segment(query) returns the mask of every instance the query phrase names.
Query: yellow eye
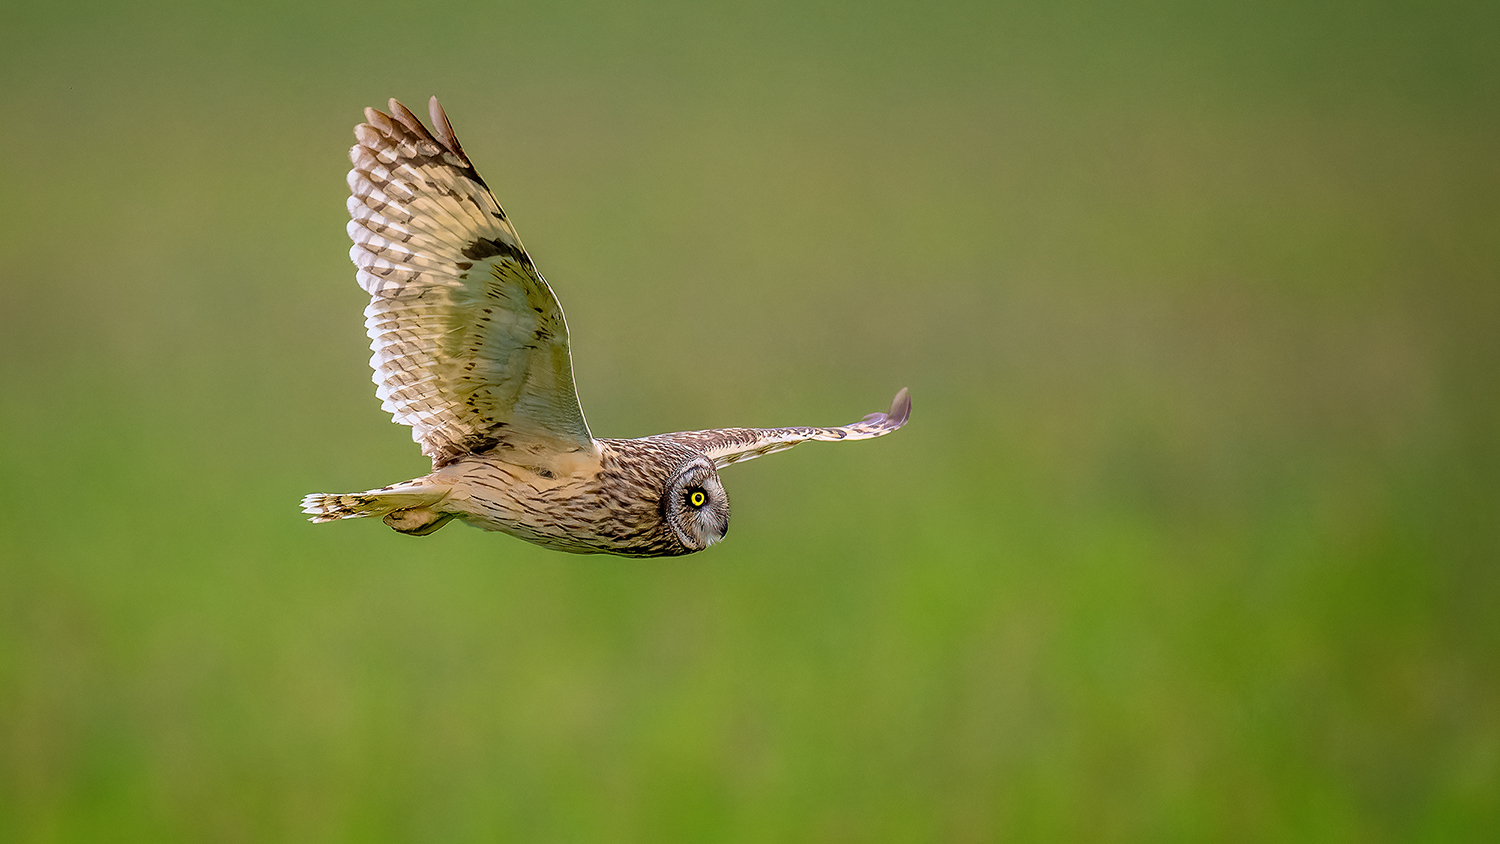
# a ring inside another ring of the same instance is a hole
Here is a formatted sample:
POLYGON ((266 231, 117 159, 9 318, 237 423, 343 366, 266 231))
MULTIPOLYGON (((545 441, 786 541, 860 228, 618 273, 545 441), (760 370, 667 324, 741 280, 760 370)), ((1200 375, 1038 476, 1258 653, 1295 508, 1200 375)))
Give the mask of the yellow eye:
POLYGON ((697 508, 701 508, 706 502, 706 494, 701 490, 694 490, 689 494, 688 501, 691 506, 697 508))

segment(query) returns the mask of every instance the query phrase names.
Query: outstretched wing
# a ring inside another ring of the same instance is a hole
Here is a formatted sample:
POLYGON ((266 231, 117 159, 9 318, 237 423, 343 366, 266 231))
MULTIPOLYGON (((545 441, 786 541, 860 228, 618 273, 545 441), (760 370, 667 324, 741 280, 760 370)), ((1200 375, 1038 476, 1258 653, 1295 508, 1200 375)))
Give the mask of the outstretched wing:
POLYGON ((391 115, 366 108, 366 122, 355 128, 357 143, 351 150, 349 235, 355 243, 350 253, 361 287, 372 296, 364 315, 374 354, 371 360, 379 398, 396 422, 410 426, 424 453, 440 466, 464 454, 508 446, 540 451, 593 451, 595 447, 575 393, 565 320, 558 300, 533 265, 510 222, 461 147, 436 97, 429 103, 435 134, 397 100, 390 100, 391 115))
POLYGON ((870 414, 860 421, 842 427, 795 427, 770 429, 732 428, 664 434, 646 438, 654 440, 666 440, 684 445, 709 457, 718 469, 739 462, 790 448, 802 442, 813 440, 833 441, 866 439, 882 436, 898 429, 908 421, 911 405, 908 390, 904 388, 896 395, 889 412, 870 414))

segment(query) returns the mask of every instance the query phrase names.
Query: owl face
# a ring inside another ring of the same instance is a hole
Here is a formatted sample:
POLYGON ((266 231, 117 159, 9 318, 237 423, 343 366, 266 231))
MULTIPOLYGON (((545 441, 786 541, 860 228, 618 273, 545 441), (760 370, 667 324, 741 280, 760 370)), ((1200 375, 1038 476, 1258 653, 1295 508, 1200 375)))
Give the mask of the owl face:
POLYGON ((667 485, 661 505, 663 518, 688 552, 700 551, 724 538, 728 528, 730 512, 728 499, 712 462, 707 457, 698 456, 680 467, 667 485))

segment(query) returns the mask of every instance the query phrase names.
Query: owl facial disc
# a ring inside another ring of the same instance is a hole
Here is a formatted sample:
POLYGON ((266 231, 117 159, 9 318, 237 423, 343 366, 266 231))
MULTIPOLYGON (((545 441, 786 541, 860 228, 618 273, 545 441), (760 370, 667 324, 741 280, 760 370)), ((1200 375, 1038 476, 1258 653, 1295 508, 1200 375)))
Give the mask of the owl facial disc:
POLYGON ((695 458, 682 466, 668 485, 662 504, 663 516, 681 543, 691 551, 701 550, 723 539, 727 531, 730 513, 728 500, 712 463, 705 458, 695 458))

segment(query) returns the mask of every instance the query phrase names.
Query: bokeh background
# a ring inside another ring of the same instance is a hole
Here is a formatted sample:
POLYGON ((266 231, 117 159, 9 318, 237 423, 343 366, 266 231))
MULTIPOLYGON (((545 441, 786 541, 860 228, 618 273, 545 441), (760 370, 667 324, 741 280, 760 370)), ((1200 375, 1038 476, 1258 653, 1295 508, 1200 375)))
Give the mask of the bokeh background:
POLYGON ((43 841, 1490 841, 1500 828, 1500 147, 1500 6, 1490 2, 908 2, 162 3, 16 3, 0 29, 0 248, 0 840, 43 841), (726 471, 736 517, 727 543, 687 559, 640 561, 560 555, 458 525, 416 540, 371 523, 306 524, 296 506, 304 492, 361 490, 423 473, 424 459, 375 401, 344 226, 345 154, 363 107, 397 96, 419 111, 435 92, 568 310, 580 396, 596 433, 615 437, 723 425, 839 424, 884 407, 899 386, 913 389, 914 421, 896 436, 851 446, 814 445, 726 471))

